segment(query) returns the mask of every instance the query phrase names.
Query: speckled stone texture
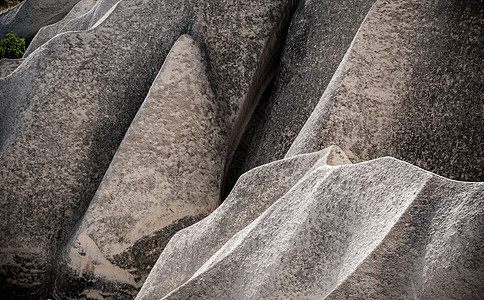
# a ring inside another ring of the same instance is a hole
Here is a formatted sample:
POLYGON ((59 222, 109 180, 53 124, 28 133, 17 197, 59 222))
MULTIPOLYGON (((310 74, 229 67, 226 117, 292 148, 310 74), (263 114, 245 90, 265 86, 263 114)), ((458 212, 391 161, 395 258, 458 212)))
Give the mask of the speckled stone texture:
MULTIPOLYGON (((283 38, 281 20, 287 19, 296 0, 246 1, 218 0, 98 0, 94 3, 83 0, 66 19, 40 33, 35 46, 22 61, 0 60, 0 96, 0 294, 2 299, 132 299, 141 287, 137 299, 348 299, 479 299, 484 293, 482 282, 484 271, 484 183, 451 180, 483 181, 484 149, 482 42, 484 7, 482 0, 460 1, 378 0, 363 20, 372 2, 302 0, 288 34, 278 76, 267 91, 246 134, 255 132, 253 141, 246 142, 245 169, 286 156, 242 174, 226 201, 206 218, 190 227, 217 206, 226 165, 239 120, 251 114, 245 105, 262 93, 278 57, 269 56, 283 38), (311 115, 289 149, 285 151, 311 110, 311 115)), ((30 0, 0 17, 3 23, 31 29, 19 18, 22 8, 47 2, 30 0)), ((39 10, 39 17, 52 12, 39 10)))
POLYGON ((57 36, 49 41, 47 45, 27 58, 11 76, 0 79, 1 132, 0 185, 1 220, 0 281, 3 296, 8 299, 22 297, 41 298, 46 296, 52 286, 53 264, 57 261, 56 254, 89 203, 125 132, 149 88, 167 53, 175 40, 186 29, 187 15, 179 12, 184 12, 183 2, 178 2, 159 15, 147 13, 160 8, 156 1, 144 1, 130 2, 122 1, 117 6, 118 10, 98 26, 89 31, 71 32, 57 36), (136 34, 142 31, 151 33, 147 36, 136 34), (165 22, 170 16, 174 22, 165 22), (141 56, 138 49, 144 49, 141 56))
POLYGON ((31 41, 39 29, 44 26, 57 22, 63 18, 79 0, 26 0, 13 8, 6 11, 0 15, 0 39, 3 39, 5 35, 12 31, 21 37, 25 39, 28 44, 31 41))
POLYGON ((226 114, 225 128, 228 133, 232 130, 232 126, 251 81, 253 74, 256 69, 260 54, 268 37, 281 14, 287 1, 283 0, 260 1, 256 0, 241 1, 225 0, 206 0, 197 2, 195 7, 196 19, 192 31, 202 50, 209 55, 207 63, 207 73, 217 101, 221 101, 221 108, 226 114))
MULTIPOLYGON (((99 0, 90 12, 68 23, 80 21, 88 27, 78 27, 79 23, 73 25, 79 31, 70 31, 56 35, 26 58, 16 71, 0 80, 0 203, 2 218, 0 222, 0 281, 2 298, 41 298, 47 296, 53 288, 54 266, 61 248, 88 206, 114 154, 175 40, 184 33, 191 33, 199 44, 216 104, 215 115, 221 132, 227 139, 216 147, 226 148, 228 136, 239 105, 243 98, 266 40, 283 9, 285 1, 247 1, 240 5, 227 1, 121 1, 99 0)), ((179 228, 194 222, 199 216, 178 223, 179 228)), ((155 243, 154 250, 161 251, 161 246, 155 243)), ((190 151, 190 145, 183 145, 190 151)))
POLYGON ((36 49, 42 45, 57 34, 68 31, 65 29, 73 29, 71 28, 63 29, 69 22, 82 16, 88 13, 94 6, 98 2, 95 0, 82 0, 77 3, 63 19, 58 22, 41 28, 35 36, 24 53, 24 57, 26 57, 32 53, 36 49))
POLYGON ((233 157, 227 180, 227 191, 231 189, 240 175, 253 168, 266 163, 283 158, 294 140, 315 107, 341 61, 362 22, 375 0, 327 1, 321 1, 301 0, 292 19, 287 36, 285 40, 283 52, 274 83, 266 92, 260 101, 240 141, 238 148, 233 157))
POLYGON ((377 1, 365 20, 319 103, 288 152, 286 157, 316 151, 333 144, 340 146, 353 162, 362 161, 389 155, 449 178, 468 181, 484 181, 484 95, 482 59, 484 18, 484 1, 454 1, 442 0, 429 2, 413 0, 377 1))
POLYGON ((483 243, 484 183, 457 182, 439 176, 393 158, 387 157, 352 165, 339 148, 333 147, 319 152, 300 155, 258 167, 242 175, 231 194, 215 212, 200 222, 177 233, 168 244, 138 295, 137 299, 394 299, 478 299, 484 292, 482 276, 484 269, 484 256, 481 249, 483 243))
POLYGON ((18 68, 23 61, 24 60, 20 58, 18 59, 12 59, 4 58, 0 60, 0 78, 3 77, 5 77, 9 75, 18 68))
POLYGON ((205 217, 217 207, 225 152, 224 138, 218 125, 222 116, 217 114, 217 105, 208 82, 200 52, 191 37, 183 35, 177 41, 168 55, 146 98, 130 126, 81 222, 64 253, 64 262, 60 267, 55 286, 55 296, 60 299, 81 297, 89 291, 93 295, 110 295, 104 299, 133 299, 170 237, 179 230, 205 217))

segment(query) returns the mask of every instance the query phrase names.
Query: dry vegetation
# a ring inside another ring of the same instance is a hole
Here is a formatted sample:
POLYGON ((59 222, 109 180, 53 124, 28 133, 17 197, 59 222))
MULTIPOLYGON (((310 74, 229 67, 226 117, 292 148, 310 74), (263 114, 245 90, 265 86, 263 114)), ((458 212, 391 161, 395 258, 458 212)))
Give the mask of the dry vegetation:
POLYGON ((18 4, 24 0, 0 0, 0 12, 2 12, 18 4))

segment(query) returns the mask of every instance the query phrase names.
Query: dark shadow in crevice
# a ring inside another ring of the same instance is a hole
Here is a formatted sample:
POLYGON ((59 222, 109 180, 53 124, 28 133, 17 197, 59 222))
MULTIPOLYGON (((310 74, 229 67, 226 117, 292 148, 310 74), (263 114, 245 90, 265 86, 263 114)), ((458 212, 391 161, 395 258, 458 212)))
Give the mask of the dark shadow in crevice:
POLYGON ((248 139, 253 139, 255 129, 260 126, 260 122, 264 122, 265 108, 268 105, 271 92, 274 85, 274 79, 279 67, 285 42, 287 36, 290 23, 300 1, 298 0, 289 0, 284 9, 278 22, 273 29, 263 50, 257 67, 236 121, 233 127, 231 136, 229 140, 221 186, 220 198, 222 202, 230 192, 238 178, 242 174, 247 156, 248 152, 248 139))

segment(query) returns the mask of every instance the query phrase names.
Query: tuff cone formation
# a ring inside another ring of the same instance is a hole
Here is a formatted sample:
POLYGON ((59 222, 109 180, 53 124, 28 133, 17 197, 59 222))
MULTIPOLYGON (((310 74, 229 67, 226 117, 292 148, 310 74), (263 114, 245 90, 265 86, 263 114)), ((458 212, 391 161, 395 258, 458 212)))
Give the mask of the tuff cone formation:
POLYGON ((3 299, 287 299, 479 299, 483 297, 484 257, 484 136, 483 44, 484 8, 482 1, 420 0, 317 1, 301 0, 237 1, 221 0, 86 0, 26 1, 0 15, 0 35, 12 31, 27 39, 29 46, 22 59, 0 59, 0 294, 3 299))
POLYGON ((476 33, 482 31, 484 11, 482 1, 470 1, 456 5, 453 1, 440 1, 429 3, 413 0, 377 1, 362 24, 349 49, 314 111, 285 157, 310 152, 335 144, 340 146, 355 161, 362 161, 383 156, 390 155, 449 178, 468 181, 484 181, 484 114, 482 52, 482 40, 476 33))
POLYGON ((108 292, 120 299, 125 297, 125 293, 131 293, 133 298, 162 250, 173 234, 206 216, 217 207, 223 166, 224 138, 218 126, 220 122, 214 97, 209 85, 200 53, 192 39, 185 35, 178 39, 168 55, 144 102, 138 112, 119 147, 96 193, 65 251, 56 281, 56 295, 61 298, 79 295, 88 290, 102 294, 108 292))
POLYGON ((0 15, 0 39, 3 39, 5 35, 12 31, 25 38, 29 43, 33 38, 38 30, 45 26, 56 22, 62 19, 79 0, 26 0, 15 7, 8 10, 0 15))
POLYGON ((24 57, 26 57, 43 44, 56 35, 60 33, 75 29, 79 30, 81 28, 74 28, 73 24, 78 20, 85 15, 87 16, 89 11, 95 11, 91 9, 95 6, 97 0, 83 0, 78 2, 64 18, 60 21, 51 25, 46 26, 41 28, 29 45, 24 54, 24 57))
POLYGON ((230 195, 216 211, 200 222, 176 234, 165 249, 136 299, 186 299, 191 297, 209 299, 334 299, 360 298, 381 299, 410 299, 415 297, 423 299, 476 298, 484 292, 479 276, 484 269, 484 256, 480 248, 484 241, 483 226, 484 183, 468 183, 452 181, 389 157, 352 165, 339 148, 332 147, 319 152, 297 156, 255 168, 242 176, 230 195))

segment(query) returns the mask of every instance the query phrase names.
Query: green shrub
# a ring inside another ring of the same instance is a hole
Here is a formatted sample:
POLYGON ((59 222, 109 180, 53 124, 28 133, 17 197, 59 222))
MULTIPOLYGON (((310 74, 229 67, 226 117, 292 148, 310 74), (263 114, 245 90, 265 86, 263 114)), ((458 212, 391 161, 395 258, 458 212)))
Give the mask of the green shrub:
POLYGON ((5 38, 6 39, 1 40, 0 43, 0 59, 3 58, 11 58, 13 59, 22 57, 25 51, 26 45, 25 40, 20 38, 15 34, 12 32, 8 34, 7 34, 5 38))

